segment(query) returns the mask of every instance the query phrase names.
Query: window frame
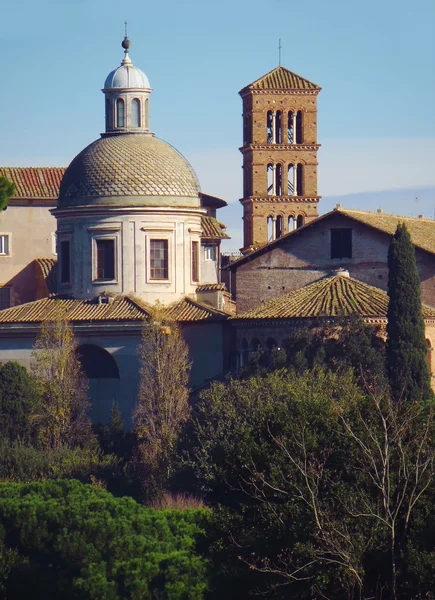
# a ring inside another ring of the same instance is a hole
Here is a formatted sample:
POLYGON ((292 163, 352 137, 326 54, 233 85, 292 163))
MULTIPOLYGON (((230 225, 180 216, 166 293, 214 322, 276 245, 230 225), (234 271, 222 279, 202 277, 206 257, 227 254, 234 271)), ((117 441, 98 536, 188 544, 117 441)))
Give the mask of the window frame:
POLYGON ((92 234, 92 283, 96 285, 103 284, 118 284, 119 272, 118 260, 119 252, 119 236, 112 232, 110 233, 92 234), (113 270, 114 274, 113 278, 102 278, 98 276, 98 241, 113 241, 113 270))
POLYGON ((216 246, 213 244, 204 244, 204 260, 207 261, 211 261, 216 262, 216 246), (213 257, 211 258, 207 256, 208 252, 207 252, 209 248, 210 250, 211 248, 213 257))
POLYGON ((11 250, 11 237, 12 239, 11 233, 7 232, 0 232, 0 238, 2 238, 6 240, 6 252, 3 251, 4 246, 4 242, 0 242, 0 257, 10 257, 12 253, 11 250))
POLYGON ((126 113, 125 100, 122 98, 118 97, 115 104, 116 108, 116 127, 119 128, 125 128, 126 118, 126 113), (120 124, 120 112, 119 107, 122 106, 122 124, 120 124))
POLYGON ((171 273, 172 275, 171 262, 172 257, 171 254, 171 250, 170 237, 166 235, 162 235, 158 233, 151 236, 147 236, 146 251, 147 249, 146 270, 146 279, 147 283, 157 284, 162 283, 166 284, 171 282, 171 273), (155 278, 151 276, 152 269, 151 262, 151 250, 152 242, 157 242, 162 241, 166 243, 167 256, 166 257, 167 269, 166 278, 155 278))
POLYGON ((141 108, 141 100, 136 97, 131 100, 130 113, 131 111, 131 127, 136 129, 137 128, 141 128, 142 121, 141 108), (137 105, 137 124, 133 124, 133 117, 134 111, 133 106, 134 106, 137 105))
POLYGON ((353 236, 352 231, 354 229, 347 227, 335 228, 330 228, 330 256, 331 260, 352 259, 354 254, 353 250, 353 236), (337 246, 339 248, 344 246, 343 239, 340 241, 332 239, 337 235, 336 232, 345 232, 343 231, 349 232, 349 238, 346 243, 349 244, 350 242, 350 253, 346 249, 339 252, 337 250, 337 246))

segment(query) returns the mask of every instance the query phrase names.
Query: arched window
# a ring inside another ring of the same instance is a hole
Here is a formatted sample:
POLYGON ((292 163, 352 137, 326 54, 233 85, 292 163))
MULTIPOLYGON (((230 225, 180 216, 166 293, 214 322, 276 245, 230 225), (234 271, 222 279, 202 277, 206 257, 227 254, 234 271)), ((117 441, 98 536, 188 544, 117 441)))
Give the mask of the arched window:
POLYGON ((102 347, 91 344, 85 344, 79 346, 77 350, 77 356, 81 364, 83 371, 89 379, 94 378, 112 378, 119 379, 119 370, 116 362, 112 355, 102 347))
POLYGON ((267 136, 267 143, 272 143, 273 139, 273 133, 272 124, 273 120, 272 115, 272 111, 268 111, 267 114, 266 124, 267 136))
POLYGON ((272 216, 268 216, 267 219, 267 241, 269 242, 273 240, 274 238, 274 233, 273 229, 274 225, 273 217, 272 216))
POLYGON ((297 228, 299 228, 303 226, 304 224, 304 217, 301 215, 300 214, 297 218, 297 228))
POLYGON ((282 143, 282 115, 281 111, 277 111, 275 115, 275 143, 279 144, 282 143))
POLYGON ((272 164, 268 164, 267 167, 267 194, 270 195, 275 195, 274 183, 274 167, 272 164))
POLYGON ((287 126, 287 143, 290 144, 294 143, 294 132, 293 115, 294 113, 290 111, 289 113, 288 111, 287 126))
POLYGON ((303 165, 298 163, 297 168, 297 176, 296 181, 297 179, 296 191, 296 195, 299 196, 303 196, 304 191, 303 178, 303 165))
POLYGON ((278 216, 276 219, 276 236, 275 234, 276 239, 282 237, 283 233, 283 218, 282 216, 278 216))
POLYGON ((275 167, 275 194, 281 197, 282 193, 282 166, 279 162, 275 167))
POLYGON ((295 194, 294 182, 295 178, 294 166, 295 165, 292 164, 288 165, 288 183, 287 188, 288 186, 287 194, 290 196, 296 195, 295 194))
POLYGON ((294 230, 295 228, 295 220, 293 216, 289 216, 288 219, 288 230, 289 232, 294 230))
POLYGON ((302 111, 297 111, 296 120, 296 143, 298 144, 302 144, 303 142, 303 115, 302 111))
POLYGON ((140 103, 139 99, 133 99, 131 105, 131 126, 134 127, 141 127, 140 103))
POLYGON ((278 345, 275 339, 271 338, 268 338, 266 341, 266 346, 269 351, 271 351, 273 348, 278 346, 278 345))
POLYGON ((116 102, 117 116, 117 127, 124 127, 125 121, 125 112, 124 101, 120 98, 118 98, 116 102))
POLYGON ((256 351, 260 349, 261 351, 261 344, 258 338, 253 338, 250 345, 252 351, 256 351))

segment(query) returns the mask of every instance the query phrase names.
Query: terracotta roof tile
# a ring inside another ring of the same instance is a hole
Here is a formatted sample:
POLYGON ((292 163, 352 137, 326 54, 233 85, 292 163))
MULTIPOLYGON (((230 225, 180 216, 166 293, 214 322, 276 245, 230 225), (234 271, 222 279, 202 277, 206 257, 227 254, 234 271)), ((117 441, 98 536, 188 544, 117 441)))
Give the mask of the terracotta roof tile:
POLYGON ((221 320, 228 317, 228 314, 212 307, 201 303, 190 298, 186 297, 168 308, 168 316, 173 319, 179 322, 204 321, 207 320, 221 320))
MULTIPOLYGON (((238 319, 272 319, 329 317, 348 316, 357 314, 365 318, 387 318, 388 296, 385 291, 349 277, 341 275, 336 275, 313 283, 265 302, 253 309, 236 317, 238 319)), ((435 309, 423 306, 423 315, 427 318, 435 318, 435 309)))
POLYGON ((202 237, 210 239, 230 239, 230 237, 224 232, 225 226, 217 221, 215 218, 207 216, 201 216, 201 224, 203 231, 202 237))
POLYGON ((343 209, 338 208, 335 212, 339 212, 370 226, 389 234, 393 235, 399 223, 405 223, 414 245, 435 254, 435 221, 427 219, 386 214, 382 213, 343 209))
POLYGON ((43 167, 0 167, 0 176, 6 177, 9 181, 14 183, 16 187, 16 194, 12 198, 28 199, 32 198, 57 199, 61 181, 66 169, 65 168, 43 167))
POLYGON ((223 283, 216 283, 214 284, 204 284, 200 285, 196 288, 196 292, 209 291, 226 291, 226 285, 223 283))
POLYGON ((279 66, 274 69, 247 86, 242 91, 249 89, 282 90, 297 89, 320 90, 321 87, 281 66, 279 66))
POLYGON ((57 291, 57 260, 49 258, 39 258, 35 260, 37 271, 36 276, 40 275, 44 280, 49 294, 55 294, 57 291))
POLYGON ((150 315, 145 309, 132 299, 128 297, 120 297, 107 304, 99 304, 96 299, 85 300, 67 299, 46 298, 0 311, 0 323, 37 323, 62 317, 74 322, 92 321, 96 322, 103 321, 141 321, 150 315))

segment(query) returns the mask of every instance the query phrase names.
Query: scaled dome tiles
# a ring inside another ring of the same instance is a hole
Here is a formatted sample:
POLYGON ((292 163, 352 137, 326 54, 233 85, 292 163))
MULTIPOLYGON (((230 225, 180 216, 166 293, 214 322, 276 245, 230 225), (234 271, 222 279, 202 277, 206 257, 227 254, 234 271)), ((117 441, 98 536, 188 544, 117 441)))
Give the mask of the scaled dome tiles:
POLYGON ((58 204, 59 208, 84 205, 178 205, 199 206, 199 183, 193 170, 188 162, 180 153, 167 143, 149 134, 121 134, 102 137, 91 144, 75 157, 66 171, 61 183, 58 204))

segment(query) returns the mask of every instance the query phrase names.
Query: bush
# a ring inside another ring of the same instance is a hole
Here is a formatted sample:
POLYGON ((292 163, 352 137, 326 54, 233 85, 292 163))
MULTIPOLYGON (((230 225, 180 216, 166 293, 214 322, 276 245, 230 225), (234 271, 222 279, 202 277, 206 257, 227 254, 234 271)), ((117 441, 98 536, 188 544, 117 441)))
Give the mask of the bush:
POLYGON ((11 483, 0 484, 0 539, 7 549, 14 550, 29 562, 10 561, 9 575, 3 585, 8 599, 28 598, 40 599, 45 598, 112 600, 120 598, 142 599, 201 600, 207 588, 206 560, 195 549, 203 534, 208 517, 208 511, 159 511, 141 506, 130 498, 116 498, 104 490, 74 481, 57 480, 26 485, 11 483))

